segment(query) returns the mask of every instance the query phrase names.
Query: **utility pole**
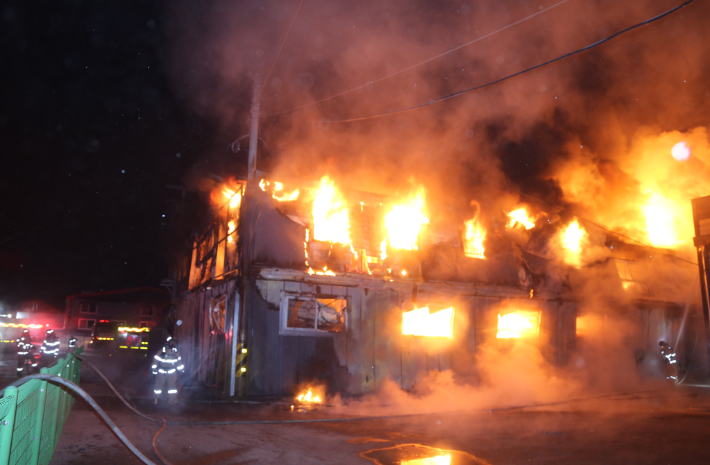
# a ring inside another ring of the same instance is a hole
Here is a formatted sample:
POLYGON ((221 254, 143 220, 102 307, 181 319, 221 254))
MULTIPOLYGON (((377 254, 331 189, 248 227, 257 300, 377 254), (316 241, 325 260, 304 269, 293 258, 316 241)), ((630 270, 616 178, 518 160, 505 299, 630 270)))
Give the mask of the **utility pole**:
POLYGON ((258 138, 259 112, 260 108, 259 98, 260 88, 260 75, 255 73, 254 80, 254 85, 251 112, 251 121, 249 147, 248 170, 248 181, 252 181, 255 178, 256 166, 257 148, 258 138))

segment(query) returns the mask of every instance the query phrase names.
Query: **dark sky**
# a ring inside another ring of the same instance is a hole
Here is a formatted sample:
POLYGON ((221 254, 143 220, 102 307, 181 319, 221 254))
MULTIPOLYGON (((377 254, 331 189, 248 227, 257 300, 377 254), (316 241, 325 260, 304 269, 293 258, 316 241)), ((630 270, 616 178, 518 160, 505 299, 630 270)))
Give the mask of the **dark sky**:
POLYGON ((70 1, 6 4, 0 11, 3 34, 3 83, 0 89, 0 131, 3 164, 0 177, 0 301, 13 303, 21 299, 44 299, 61 307, 66 294, 143 285, 157 285, 167 274, 169 253, 182 244, 184 229, 179 229, 175 200, 182 200, 180 191, 165 186, 182 184, 184 171, 200 154, 211 149, 210 130, 201 119, 191 114, 169 87, 165 67, 167 51, 161 2, 106 2, 70 1))

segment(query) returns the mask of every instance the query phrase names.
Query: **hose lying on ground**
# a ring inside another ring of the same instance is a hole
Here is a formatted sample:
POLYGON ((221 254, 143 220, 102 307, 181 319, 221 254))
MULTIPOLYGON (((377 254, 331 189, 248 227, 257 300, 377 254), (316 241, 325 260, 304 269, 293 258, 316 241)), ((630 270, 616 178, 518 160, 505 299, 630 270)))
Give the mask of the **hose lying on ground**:
POLYGON ((70 389, 73 393, 77 394, 89 404, 99 415, 123 444, 137 457, 146 465, 157 465, 143 455, 126 437, 115 424, 101 408, 85 391, 75 384, 61 377, 47 374, 33 374, 13 382, 9 386, 17 387, 31 380, 36 379, 43 380, 62 385, 70 389))

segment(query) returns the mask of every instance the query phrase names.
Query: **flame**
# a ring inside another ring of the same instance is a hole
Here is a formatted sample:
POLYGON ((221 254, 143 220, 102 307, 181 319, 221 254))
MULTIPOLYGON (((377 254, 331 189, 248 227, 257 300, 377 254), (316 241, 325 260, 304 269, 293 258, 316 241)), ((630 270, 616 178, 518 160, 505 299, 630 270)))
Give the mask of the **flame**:
POLYGON ((312 388, 309 387, 307 393, 303 393, 299 394, 296 398, 299 402, 314 403, 321 403, 322 401, 320 396, 316 394, 315 396, 312 392, 312 388))
POLYGON ((387 238, 385 238, 381 243, 380 247, 381 255, 381 261, 382 259, 383 263, 387 256, 387 238))
POLYGON ((401 460, 401 465, 451 465, 451 454, 447 454, 434 457, 416 459, 406 460, 401 460))
POLYGON ((299 195, 299 191, 300 190, 296 189, 289 193, 284 191, 284 187, 282 183, 278 182, 274 182, 274 192, 271 197, 279 201, 294 201, 298 199, 299 195))
POLYGON ((522 226, 526 231, 535 227, 535 223, 528 216, 525 208, 520 208, 508 213, 508 217, 510 218, 509 227, 512 228, 518 225, 522 226))
POLYGON ((480 223, 478 220, 478 214, 472 220, 465 221, 464 242, 464 252, 466 257, 485 258, 485 249, 483 243, 486 236, 486 230, 480 223))
MULTIPOLYGON (((290 192, 285 192, 283 183, 274 181, 273 183, 272 194, 272 198, 278 201, 294 201, 298 199, 300 190, 296 189, 290 192)), ((259 186, 263 192, 267 192, 267 188, 271 188, 272 183, 265 179, 260 179, 259 186)))
POLYGON ((347 206, 345 201, 335 188, 334 183, 325 175, 321 180, 320 186, 315 193, 315 198, 313 204, 313 214, 314 224, 313 239, 320 241, 325 241, 347 245, 351 243, 349 235, 349 222, 347 206))
POLYGON ((336 276, 336 275, 332 270, 328 270, 326 265, 325 267, 324 265, 323 271, 315 271, 311 268, 309 266, 308 273, 311 275, 332 276, 336 276))
POLYGON ((652 193, 646 205, 642 209, 646 222, 647 235, 653 246, 661 247, 668 247, 676 245, 679 241, 677 232, 675 227, 676 207, 674 202, 665 198, 657 193, 652 193))
POLYGON ((424 205, 424 192, 421 188, 415 196, 411 197, 406 203, 395 205, 390 212, 385 217, 385 223, 387 231, 388 242, 390 246, 396 249, 413 250, 418 250, 417 242, 417 238, 422 227, 429 223, 429 219, 422 212, 424 205))
POLYGON ((580 254, 582 249, 581 246, 581 241, 587 234, 583 227, 581 227, 575 218, 567 227, 562 234, 561 240, 564 251, 563 257, 565 262, 569 265, 576 267, 581 266, 581 261, 580 254))
POLYGON ((229 243, 232 243, 234 240, 232 233, 236 230, 236 226, 235 221, 231 220, 228 223, 228 235, 227 239, 229 243))
POLYGON ((428 306, 403 313, 402 335, 426 336, 431 337, 436 336, 452 338, 453 326, 454 307, 450 307, 430 314, 428 306))
POLYGON ((528 337, 537 337, 539 333, 540 315, 540 311, 524 311, 520 310, 502 316, 498 314, 498 331, 496 337, 502 339, 528 337))

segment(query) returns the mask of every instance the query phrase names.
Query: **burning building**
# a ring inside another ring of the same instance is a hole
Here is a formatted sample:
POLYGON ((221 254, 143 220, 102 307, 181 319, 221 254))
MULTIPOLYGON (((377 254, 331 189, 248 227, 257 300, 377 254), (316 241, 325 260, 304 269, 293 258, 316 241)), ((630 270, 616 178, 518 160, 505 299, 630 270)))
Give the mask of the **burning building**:
MULTIPOLYGON (((386 378, 408 391, 430 372, 450 370, 465 377, 476 373, 476 355, 483 345, 493 345, 502 351, 519 340, 532 341, 552 366, 580 365, 579 348, 604 342, 604 326, 627 320, 635 329, 627 356, 641 365, 655 358, 658 340, 679 334, 684 321, 695 321, 695 311, 664 286, 667 273, 688 274, 687 266, 669 251, 626 243, 612 233, 544 212, 534 215, 521 206, 489 219, 476 202, 460 210, 427 204, 425 189, 416 189, 404 198, 341 189, 325 175, 317 184, 299 188, 264 179, 259 182, 234 181, 219 187, 212 195, 216 213, 211 223, 194 241, 190 265, 181 281, 176 304, 176 332, 187 367, 192 367, 196 380, 229 395, 274 396, 293 394, 307 384, 320 383, 333 392, 356 394, 376 391, 386 378)), ((679 357, 687 367, 692 358, 683 338, 678 344, 679 357)), ((695 326, 687 323, 688 332, 695 336, 695 326)))

